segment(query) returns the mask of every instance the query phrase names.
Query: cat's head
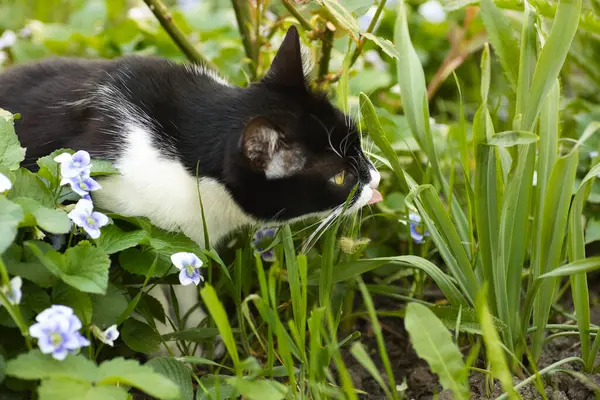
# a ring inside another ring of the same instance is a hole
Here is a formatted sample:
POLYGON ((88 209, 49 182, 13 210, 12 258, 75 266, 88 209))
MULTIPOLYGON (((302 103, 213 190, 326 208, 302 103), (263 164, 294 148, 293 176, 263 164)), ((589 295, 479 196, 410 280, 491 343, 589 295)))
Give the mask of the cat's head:
POLYGON ((381 200, 381 194, 376 190, 380 179, 379 173, 362 151, 360 135, 354 121, 330 103, 325 95, 311 89, 305 72, 298 33, 295 27, 290 27, 266 75, 258 82, 245 89, 246 101, 252 102, 251 115, 247 115, 243 131, 238 144, 239 154, 230 173, 236 177, 232 190, 235 199, 245 211, 262 220, 275 221, 289 221, 312 215, 321 215, 341 210, 356 185, 356 190, 349 203, 350 212, 381 200))

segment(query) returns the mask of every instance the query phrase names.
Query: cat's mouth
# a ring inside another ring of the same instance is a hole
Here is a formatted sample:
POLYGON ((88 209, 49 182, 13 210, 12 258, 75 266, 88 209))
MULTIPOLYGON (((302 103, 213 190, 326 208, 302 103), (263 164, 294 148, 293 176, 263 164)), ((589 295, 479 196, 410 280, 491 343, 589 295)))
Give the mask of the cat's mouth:
POLYGON ((376 189, 372 189, 372 193, 371 198, 368 202, 368 204, 374 204, 379 202, 383 200, 381 193, 377 190, 376 189))

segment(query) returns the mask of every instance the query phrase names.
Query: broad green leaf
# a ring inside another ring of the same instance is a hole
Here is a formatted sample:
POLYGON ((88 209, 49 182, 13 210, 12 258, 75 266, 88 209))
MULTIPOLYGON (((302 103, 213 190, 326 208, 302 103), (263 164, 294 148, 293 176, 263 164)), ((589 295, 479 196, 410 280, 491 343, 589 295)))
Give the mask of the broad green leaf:
POLYGON ((7 198, 12 199, 23 197, 33 199, 43 206, 52 209, 56 208, 55 207, 54 199, 50 190, 42 180, 35 174, 25 169, 21 168, 9 174, 9 179, 12 181, 13 187, 8 193, 7 198))
POLYGON ((105 328, 116 323, 117 323, 119 316, 124 312, 128 305, 129 299, 124 296, 123 292, 113 285, 109 284, 105 295, 96 294, 92 296, 93 313, 92 322, 99 327, 105 328))
MULTIPOLYGON (((143 251, 136 248, 131 248, 124 251, 119 254, 119 263, 122 268, 133 274, 147 276, 156 258, 156 254, 149 251, 143 251)), ((167 273, 176 272, 176 268, 165 258, 159 257, 156 261, 156 265, 153 271, 149 276, 152 278, 161 277, 167 273)))
POLYGON ((17 234, 19 223, 24 219, 24 213, 21 207, 0 194, 0 256, 11 245, 17 234))
POLYGON ((102 228, 102 233, 100 237, 95 240, 96 245, 104 250, 108 254, 114 254, 138 245, 144 241, 147 237, 147 233, 142 230, 138 230, 126 232, 122 231, 120 228, 113 224, 102 228))
POLYGON ((492 375, 501 382, 502 388, 508 395, 509 400, 515 400, 519 398, 513 389, 512 376, 508 367, 501 342, 494 325, 493 320, 487 305, 487 292, 484 285, 484 290, 480 290, 477 295, 476 306, 483 333, 483 339, 485 344, 487 359, 491 366, 492 375))
POLYGON ((25 149, 21 147, 17 136, 14 130, 14 118, 12 114, 7 111, 0 108, 0 164, 6 167, 10 170, 17 170, 25 157, 25 149))
POLYGON ((159 350, 161 343, 161 337, 154 329, 147 324, 138 320, 129 317, 123 324, 121 328, 121 338, 129 348, 135 351, 147 354, 153 353, 159 350))
POLYGON ((492 44, 507 77, 514 91, 517 86, 519 58, 519 46, 509 22, 505 14, 494 4, 494 0, 481 0, 480 5, 481 15, 487 31, 488 37, 492 44))
POLYGON ((176 383, 180 391, 180 395, 179 399, 185 400, 194 398, 192 382, 191 372, 182 362, 169 357, 158 357, 152 359, 144 365, 152 367, 151 368, 156 372, 166 377, 175 383, 176 383))
POLYGON ((393 43, 387 39, 376 36, 370 33, 365 33, 362 35, 375 43, 387 54, 391 57, 399 60, 400 56, 393 43))
POLYGON ((119 171, 114 167, 110 161, 98 159, 93 159, 91 163, 92 165, 90 172, 90 176, 108 175, 119 174, 119 171))
POLYGON ((79 317, 83 325, 86 326, 90 324, 92 319, 92 304, 89 294, 81 292, 64 283, 60 283, 53 288, 52 296, 53 304, 58 304, 65 305, 73 309, 75 314, 79 317))
POLYGON ((164 259, 169 259, 172 254, 179 252, 191 252, 200 256, 202 249, 193 241, 181 233, 173 233, 150 225, 147 230, 149 235, 149 238, 147 244, 164 259))
POLYGON ((280 400, 285 398, 289 388, 278 382, 273 380, 255 380, 253 381, 240 377, 229 378, 227 382, 234 387, 246 398, 250 400, 280 400))
POLYGON ((132 386, 158 399, 179 399, 181 395, 179 386, 170 379, 161 374, 154 371, 152 367, 140 364, 134 360, 129 360, 119 357, 108 361, 103 362, 98 368, 97 385, 127 385, 132 386))
POLYGON ((6 368, 6 375, 26 380, 35 380, 53 378, 61 378, 74 379, 86 382, 93 382, 96 377, 96 366, 93 361, 87 359, 81 355, 68 355, 66 359, 61 361, 56 360, 49 354, 43 354, 37 349, 19 355, 14 359, 8 361, 6 368))
POLYGON ((492 136, 488 143, 489 145, 503 147, 508 147, 518 145, 524 145, 534 143, 540 139, 534 133, 521 131, 506 131, 504 132, 500 132, 492 136))
POLYGON ((224 343, 236 369, 238 369, 240 362, 236 344, 228 317, 222 304, 219 300, 214 288, 210 284, 206 284, 205 287, 200 290, 200 294, 204 303, 215 323, 220 333, 224 343))
POLYGON ((418 303, 410 303, 407 307, 405 322, 405 327, 409 334, 414 348, 418 355, 428 363, 432 371, 437 374, 443 387, 450 390, 457 399, 469 399, 468 373, 464 363, 462 354, 452 339, 450 332, 428 307, 418 303))
POLYGON ((540 111, 543 102, 555 83, 561 70, 578 27, 580 12, 581 14, 582 0, 560 0, 549 36, 540 54, 533 78, 526 108, 523 115, 523 123, 522 128, 528 131, 532 129, 540 111))
POLYGON ((77 381, 65 378, 54 378, 42 381, 38 390, 39 400, 124 400, 128 399, 128 394, 124 389, 113 386, 94 386, 90 383, 86 382, 77 381))
POLYGON ((13 198, 13 201, 21 206, 25 213, 31 215, 31 224, 26 224, 23 226, 38 226, 45 231, 56 234, 64 234, 69 233, 72 225, 71 221, 68 217, 66 212, 60 209, 48 208, 42 205, 32 198, 20 197, 18 198, 13 198))
MULTIPOLYGON (((8 272, 13 275, 18 275, 25 279, 29 280, 38 286, 43 288, 47 288, 53 286, 57 282, 58 278, 45 267, 33 253, 29 247, 22 248, 14 243, 6 252, 3 257, 8 272)), ((45 252, 53 250, 53 247, 47 243, 39 241, 35 241, 36 245, 41 248, 45 252)))

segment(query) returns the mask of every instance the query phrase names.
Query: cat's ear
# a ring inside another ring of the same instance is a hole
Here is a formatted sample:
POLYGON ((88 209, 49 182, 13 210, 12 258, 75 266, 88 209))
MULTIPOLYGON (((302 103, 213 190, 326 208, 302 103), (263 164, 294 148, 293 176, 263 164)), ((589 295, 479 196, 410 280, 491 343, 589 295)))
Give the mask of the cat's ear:
POLYGON ((300 89, 306 87, 305 74, 303 63, 303 57, 298 30, 295 26, 291 26, 288 30, 284 39, 267 73, 263 79, 263 82, 281 86, 300 89))
POLYGON ((261 117, 257 117, 247 124, 242 139, 242 146, 244 155, 254 170, 264 172, 267 179, 275 179, 289 176, 301 169, 304 164, 304 158, 301 151, 294 146, 290 146, 283 142, 283 134, 276 128, 265 118, 261 117))

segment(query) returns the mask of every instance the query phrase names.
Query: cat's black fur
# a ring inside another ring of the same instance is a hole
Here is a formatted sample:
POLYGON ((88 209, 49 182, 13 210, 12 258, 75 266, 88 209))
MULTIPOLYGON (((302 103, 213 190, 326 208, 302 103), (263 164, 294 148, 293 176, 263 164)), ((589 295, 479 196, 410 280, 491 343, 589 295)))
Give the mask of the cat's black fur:
POLYGON ((223 184, 244 211, 258 220, 287 220, 311 213, 330 210, 344 202, 353 186, 368 184, 370 164, 361 150, 359 135, 353 122, 327 100, 325 96, 310 89, 303 72, 299 38, 295 28, 291 27, 268 73, 263 79, 244 88, 221 84, 208 74, 163 59, 132 56, 111 60, 53 59, 9 69, 0 75, 0 107, 23 116, 14 124, 22 146, 27 148, 26 166, 35 168, 35 160, 60 148, 84 149, 94 156, 117 160, 122 150, 122 138, 119 132, 123 127, 123 116, 103 104, 107 99, 95 96, 97 88, 109 84, 115 91, 113 101, 122 102, 124 112, 147 116, 143 124, 151 131, 154 145, 164 156, 180 161, 191 175, 195 175, 198 161, 200 176, 213 178, 223 184), (305 162, 301 169, 277 179, 266 179, 265 166, 270 156, 263 151, 266 144, 260 134, 263 128, 278 132, 277 149, 291 149, 288 161, 293 165, 296 150, 300 151, 305 162), (333 185, 329 178, 346 170, 346 179, 343 185, 333 185))

